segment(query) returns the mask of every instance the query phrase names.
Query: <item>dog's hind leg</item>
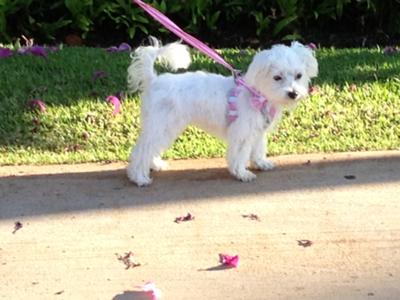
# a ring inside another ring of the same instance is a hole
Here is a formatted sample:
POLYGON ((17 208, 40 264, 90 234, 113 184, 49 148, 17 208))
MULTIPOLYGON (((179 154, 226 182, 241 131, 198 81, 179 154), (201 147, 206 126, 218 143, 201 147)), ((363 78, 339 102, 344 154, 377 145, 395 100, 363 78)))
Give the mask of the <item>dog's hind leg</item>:
POLYGON ((145 186, 151 184, 152 180, 150 177, 150 169, 157 170, 161 170, 166 164, 160 157, 161 152, 169 147, 176 138, 185 128, 185 124, 176 120, 173 116, 166 118, 163 116, 152 115, 152 120, 143 125, 143 130, 133 151, 132 152, 130 162, 127 169, 128 177, 139 186, 145 186))
POLYGON ((130 158, 130 162, 127 168, 127 172, 128 178, 139 186, 145 186, 151 184, 152 180, 150 177, 150 168, 151 158, 148 153, 149 147, 149 141, 146 135, 142 133, 138 139, 134 148, 131 153, 130 158))

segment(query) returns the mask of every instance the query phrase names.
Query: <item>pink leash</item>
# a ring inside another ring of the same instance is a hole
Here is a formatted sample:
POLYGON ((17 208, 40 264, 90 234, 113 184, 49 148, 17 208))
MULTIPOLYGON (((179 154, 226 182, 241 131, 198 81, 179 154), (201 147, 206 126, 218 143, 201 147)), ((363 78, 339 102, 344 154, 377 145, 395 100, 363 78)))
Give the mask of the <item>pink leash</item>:
MULTIPOLYGON (((231 71, 235 79, 236 84, 244 87, 253 95, 251 100, 253 107, 261 111, 267 104, 267 98, 254 88, 246 83, 240 75, 238 70, 235 69, 227 62, 214 50, 196 38, 192 36, 184 31, 167 17, 159 11, 150 5, 145 3, 140 0, 133 0, 133 3, 137 4, 151 16, 160 23, 183 40, 206 55, 211 58, 216 62, 222 65, 226 68, 231 71)), ((276 111, 272 106, 267 113, 269 117, 273 118, 276 112, 276 111)), ((230 119, 230 122, 232 122, 237 118, 236 114, 235 117, 230 119)))
POLYGON ((235 75, 238 71, 236 70, 228 63, 214 50, 194 37, 185 32, 167 17, 160 12, 156 9, 140 0, 133 0, 134 3, 138 5, 143 9, 156 20, 163 25, 172 32, 197 49, 228 69, 235 75))

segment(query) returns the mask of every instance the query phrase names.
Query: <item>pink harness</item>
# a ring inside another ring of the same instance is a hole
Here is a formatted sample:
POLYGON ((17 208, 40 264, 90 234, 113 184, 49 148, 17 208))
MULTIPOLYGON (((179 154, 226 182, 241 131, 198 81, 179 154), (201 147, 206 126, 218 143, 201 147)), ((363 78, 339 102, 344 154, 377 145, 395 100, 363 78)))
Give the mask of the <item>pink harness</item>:
POLYGON ((253 87, 246 83, 240 75, 238 70, 235 69, 228 63, 214 50, 194 37, 185 32, 167 17, 156 9, 140 0, 133 0, 133 3, 137 4, 156 20, 179 37, 206 55, 232 72, 236 86, 233 88, 228 96, 228 111, 227 115, 228 123, 230 124, 238 118, 237 98, 242 86, 249 91, 251 95, 251 104, 253 108, 261 112, 268 123, 272 122, 277 110, 272 106, 264 95, 253 87))

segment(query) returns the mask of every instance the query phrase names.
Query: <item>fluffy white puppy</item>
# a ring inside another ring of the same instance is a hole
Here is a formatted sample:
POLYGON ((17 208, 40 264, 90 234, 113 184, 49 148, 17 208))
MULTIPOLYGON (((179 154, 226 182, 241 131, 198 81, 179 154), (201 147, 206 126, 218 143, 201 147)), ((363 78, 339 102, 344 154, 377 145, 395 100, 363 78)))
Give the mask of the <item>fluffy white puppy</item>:
POLYGON ((265 133, 273 129, 280 119, 285 108, 292 108, 303 98, 307 96, 310 79, 318 74, 318 64, 312 50, 297 42, 293 42, 290 47, 283 45, 277 45, 256 54, 243 77, 246 83, 254 88, 267 98, 268 107, 273 107, 274 112, 272 116, 254 107, 251 102, 252 95, 245 87, 236 85, 234 78, 200 71, 177 74, 165 73, 158 76, 153 68, 157 58, 168 64, 172 69, 187 68, 191 61, 187 47, 179 43, 174 43, 161 47, 154 39, 153 46, 140 47, 132 54, 132 62, 128 70, 128 85, 131 92, 141 91, 141 133, 132 152, 127 170, 128 177, 139 186, 145 186, 151 184, 150 170, 160 170, 165 168, 166 164, 161 158, 162 152, 167 149, 189 124, 197 126, 214 135, 224 139, 228 142, 227 161, 230 173, 238 179, 245 182, 255 179, 256 175, 248 170, 248 162, 254 168, 265 171, 273 168, 273 163, 266 159, 266 148, 265 133), (237 89, 235 108, 236 119, 230 122, 227 117, 229 95, 237 89))

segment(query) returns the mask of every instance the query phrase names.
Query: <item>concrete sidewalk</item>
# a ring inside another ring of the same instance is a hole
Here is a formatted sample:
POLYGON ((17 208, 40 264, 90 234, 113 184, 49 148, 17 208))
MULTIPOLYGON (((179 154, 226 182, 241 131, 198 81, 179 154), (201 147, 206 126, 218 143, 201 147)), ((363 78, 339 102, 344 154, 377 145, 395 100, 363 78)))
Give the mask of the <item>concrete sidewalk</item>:
POLYGON ((123 164, 87 164, 81 165, 0 167, 0 299, 78 299, 135 300, 146 299, 137 287, 151 280, 163 291, 163 299, 250 299, 400 299, 400 151, 385 152, 274 157, 277 167, 274 171, 258 174, 257 181, 250 183, 241 183, 232 179, 226 170, 224 160, 200 160, 171 162, 171 171, 156 173, 153 186, 140 189, 131 184, 126 178, 123 164), (240 266, 236 269, 219 268, 218 253, 236 254, 240 255, 240 266), (142 266, 127 269, 117 256, 133 251, 135 260, 142 266), (188 212, 195 216, 195 220, 178 224, 174 222, 175 218, 188 212), (313 243, 308 247, 298 246, 298 240, 309 240, 313 243), (14 232, 14 224, 17 220, 22 223, 22 228, 14 232), (242 216, 256 213, 259 221, 242 216))

